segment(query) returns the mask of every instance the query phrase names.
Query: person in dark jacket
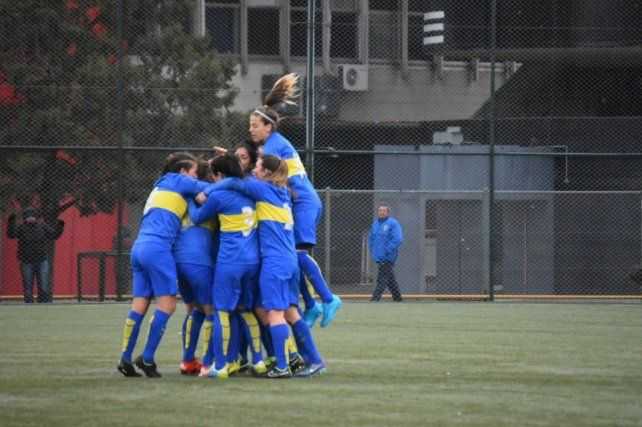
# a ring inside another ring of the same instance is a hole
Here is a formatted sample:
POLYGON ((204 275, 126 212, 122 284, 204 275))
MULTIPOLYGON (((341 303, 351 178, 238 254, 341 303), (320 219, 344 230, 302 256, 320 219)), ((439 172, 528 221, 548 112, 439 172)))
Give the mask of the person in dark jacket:
POLYGON ((403 234, 401 226, 398 221, 390 216, 390 210, 388 206, 383 205, 378 207, 377 212, 378 217, 374 220, 369 233, 369 243, 370 251, 374 260, 378 266, 377 284, 371 298, 371 301, 379 301, 387 286, 390 291, 394 301, 402 301, 401 293, 397 282, 395 278, 393 268, 398 255, 398 250, 403 240, 403 234))
POLYGON ((52 302, 53 294, 50 284, 49 275, 50 268, 49 257, 49 246, 51 241, 59 238, 64 228, 64 221, 58 219, 55 225, 46 224, 40 216, 38 210, 28 207, 22 213, 22 223, 17 223, 15 213, 9 216, 7 234, 8 238, 18 239, 18 258, 21 264, 21 269, 24 299, 25 303, 32 303, 34 279, 37 283, 38 295, 38 302, 52 302))

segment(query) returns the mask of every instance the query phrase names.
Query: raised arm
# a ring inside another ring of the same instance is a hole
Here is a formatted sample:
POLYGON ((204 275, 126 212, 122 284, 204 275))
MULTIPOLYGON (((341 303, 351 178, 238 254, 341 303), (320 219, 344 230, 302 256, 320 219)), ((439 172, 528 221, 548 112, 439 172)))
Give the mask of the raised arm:
POLYGON ((218 210, 219 200, 216 196, 216 193, 212 193, 208 198, 204 205, 199 207, 191 198, 188 202, 188 210, 190 217, 192 223, 197 225, 202 223, 216 216, 218 210))

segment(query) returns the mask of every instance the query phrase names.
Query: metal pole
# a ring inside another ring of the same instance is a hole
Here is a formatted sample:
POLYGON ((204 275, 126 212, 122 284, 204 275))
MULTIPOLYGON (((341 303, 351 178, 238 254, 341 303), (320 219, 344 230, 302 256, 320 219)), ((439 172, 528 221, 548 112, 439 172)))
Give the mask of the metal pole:
MULTIPOLYGON (((122 260, 121 254, 123 250, 123 237, 122 233, 123 213, 123 202, 125 190, 124 180, 122 167, 125 163, 125 152, 123 148, 125 120, 124 67, 124 53, 123 46, 124 34, 123 21, 124 19, 123 0, 118 0, 117 7, 117 39, 118 45, 117 49, 118 63, 117 92, 117 104, 118 152, 117 156, 118 160, 117 164, 121 166, 117 175, 117 231, 116 260, 115 264, 116 270, 116 298, 120 301, 122 293, 122 287, 124 282, 122 260)), ((102 283, 104 293, 104 282, 103 285, 102 283)))
POLYGON ((490 87, 489 116, 489 208, 489 215, 488 228, 486 231, 489 235, 489 255, 488 264, 489 300, 494 302, 494 249, 492 231, 494 220, 494 189, 495 173, 495 133, 496 117, 495 104, 496 100, 495 73, 496 51, 496 0, 491 0, 491 10, 490 23, 491 27, 490 54, 491 64, 490 87))
POLYGON ((331 287, 331 190, 328 186, 325 191, 325 219, 324 223, 325 227, 325 248, 324 271, 327 284, 331 287))
POLYGON ((306 135, 306 168, 310 181, 314 184, 314 156, 315 108, 315 90, 314 86, 315 78, 315 18, 316 0, 309 0, 307 3, 307 59, 306 82, 306 104, 305 113, 306 135))

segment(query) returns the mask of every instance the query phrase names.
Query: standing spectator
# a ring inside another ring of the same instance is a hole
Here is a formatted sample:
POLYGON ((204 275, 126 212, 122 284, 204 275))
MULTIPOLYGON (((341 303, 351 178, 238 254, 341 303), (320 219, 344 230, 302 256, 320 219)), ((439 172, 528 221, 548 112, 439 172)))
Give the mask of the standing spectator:
POLYGON ((374 260, 378 266, 378 271, 377 284, 370 301, 379 301, 386 287, 390 290, 394 301, 401 302, 402 298, 398 284, 395 278, 393 268, 398 255, 398 250, 403 240, 403 235, 401 226, 398 221, 390 216, 390 208, 384 205, 380 205, 377 210, 378 218, 373 221, 369 235, 369 247, 374 260))
POLYGON ((22 223, 17 223, 16 214, 10 214, 9 219, 7 233, 8 238, 18 238, 18 258, 21 264, 21 269, 24 299, 25 303, 33 303, 34 278, 37 282, 38 294, 38 302, 52 302, 53 294, 50 284, 49 276, 50 268, 48 249, 51 241, 59 238, 64 228, 64 222, 60 220, 53 226, 44 222, 36 209, 29 207, 22 212, 22 223))

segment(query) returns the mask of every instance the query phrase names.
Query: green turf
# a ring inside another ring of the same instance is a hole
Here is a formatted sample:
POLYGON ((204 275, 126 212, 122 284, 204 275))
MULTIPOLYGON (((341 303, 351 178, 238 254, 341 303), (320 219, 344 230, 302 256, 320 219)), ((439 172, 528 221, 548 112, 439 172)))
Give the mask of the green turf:
MULTIPOLYGON (((458 425, 503 426, 534 425, 561 426, 591 425, 602 426, 642 426, 642 304, 408 303, 346 303, 335 324, 327 329, 315 329, 317 340, 329 366, 329 372, 320 378, 272 381, 243 377, 220 381, 182 377, 177 373, 180 314, 173 317, 156 358, 164 379, 127 379, 114 372, 119 353, 121 326, 128 307, 120 304, 32 306, 0 305, 0 426, 184 426, 193 425, 244 426, 391 426, 458 425)), ((138 347, 145 338, 145 325, 138 347)))

